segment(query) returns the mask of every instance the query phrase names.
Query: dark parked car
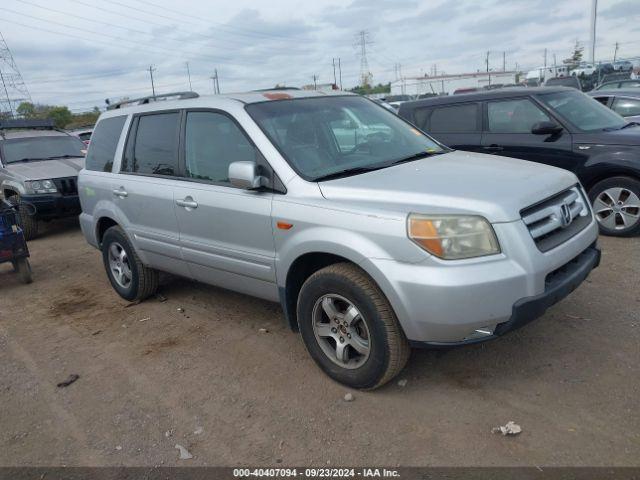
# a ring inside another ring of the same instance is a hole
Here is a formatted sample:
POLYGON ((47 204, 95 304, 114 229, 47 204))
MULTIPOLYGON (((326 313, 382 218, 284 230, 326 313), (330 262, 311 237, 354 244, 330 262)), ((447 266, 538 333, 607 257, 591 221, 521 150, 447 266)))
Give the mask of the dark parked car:
POLYGON ((551 87, 552 86, 562 86, 574 88, 579 90, 583 89, 580 80, 575 76, 569 76, 567 77, 562 77, 550 78, 545 82, 545 86, 551 87))
POLYGON ((619 236, 628 236, 640 233, 640 126, 626 121, 619 115, 581 92, 565 87, 542 87, 534 89, 507 89, 456 96, 440 97, 404 103, 399 110, 400 115, 444 144, 457 149, 495 154, 543 163, 573 171, 587 190, 602 233, 619 236))
POLYGON ((640 122, 640 87, 633 89, 625 89, 599 90, 593 91, 588 94, 629 121, 636 122, 640 122))
POLYGON ((624 80, 608 81, 598 86, 595 90, 604 90, 621 89, 636 88, 640 87, 640 80, 626 79, 624 80))

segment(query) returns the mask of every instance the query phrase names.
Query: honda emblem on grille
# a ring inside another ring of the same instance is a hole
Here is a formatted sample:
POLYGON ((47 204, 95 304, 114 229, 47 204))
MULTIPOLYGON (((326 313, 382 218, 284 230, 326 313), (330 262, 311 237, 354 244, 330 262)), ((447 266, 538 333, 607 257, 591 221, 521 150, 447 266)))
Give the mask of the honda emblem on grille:
POLYGON ((560 217, 561 223, 563 228, 565 228, 572 223, 573 217, 572 212, 568 204, 564 203, 563 203, 560 208, 560 217))

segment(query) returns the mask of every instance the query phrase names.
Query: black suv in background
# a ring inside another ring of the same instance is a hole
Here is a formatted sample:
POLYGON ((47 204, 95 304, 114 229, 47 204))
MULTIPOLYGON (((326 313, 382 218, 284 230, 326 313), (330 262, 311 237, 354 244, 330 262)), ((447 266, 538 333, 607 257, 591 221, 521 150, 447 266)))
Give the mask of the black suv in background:
POLYGON ((495 154, 542 163, 570 170, 576 174, 589 194, 602 233, 617 236, 628 236, 640 233, 640 125, 626 122, 622 117, 576 89, 561 87, 541 87, 533 89, 506 89, 452 96, 444 96, 404 103, 400 107, 398 114, 444 144, 455 149, 495 154))

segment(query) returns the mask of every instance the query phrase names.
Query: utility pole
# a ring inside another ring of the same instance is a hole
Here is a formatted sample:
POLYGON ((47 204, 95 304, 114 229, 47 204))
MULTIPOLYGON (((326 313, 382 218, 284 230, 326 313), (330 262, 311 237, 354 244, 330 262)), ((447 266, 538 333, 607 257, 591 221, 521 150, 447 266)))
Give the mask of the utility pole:
POLYGON ((314 84, 314 90, 317 90, 317 85, 318 75, 314 74, 312 77, 314 84))
POLYGON ((595 67, 595 59, 596 37, 597 11, 597 0, 592 0, 591 17, 590 41, 591 45, 591 62, 595 67))
POLYGON ((490 51, 487 51, 486 56, 485 62, 486 64, 486 71, 488 74, 489 70, 489 59, 490 51))
POLYGON ((339 80, 339 86, 341 91, 343 87, 342 85, 342 81, 341 64, 341 60, 339 56, 338 58, 338 62, 339 80))
POLYGON ((503 51, 503 64, 502 71, 505 72, 506 70, 506 53, 507 52, 503 51))
POLYGON ((332 58, 333 70, 333 76, 334 80, 333 85, 337 87, 336 69, 335 58, 332 58))
POLYGON ((188 79, 189 86, 189 90, 191 91, 193 90, 192 88, 191 79, 190 75, 189 62, 185 62, 188 79))
POLYGON ((151 64, 148 70, 149 70, 150 75, 150 79, 152 88, 152 93, 154 97, 156 96, 154 83, 153 72, 156 70, 151 64))
POLYGON ((29 92, 2 34, 0 34, 0 117, 4 114, 13 117, 16 113, 16 108, 23 102, 32 102, 29 92))
POLYGON ((619 48, 619 42, 616 42, 615 45, 614 55, 613 58, 613 62, 615 62, 617 57, 617 53, 619 48))

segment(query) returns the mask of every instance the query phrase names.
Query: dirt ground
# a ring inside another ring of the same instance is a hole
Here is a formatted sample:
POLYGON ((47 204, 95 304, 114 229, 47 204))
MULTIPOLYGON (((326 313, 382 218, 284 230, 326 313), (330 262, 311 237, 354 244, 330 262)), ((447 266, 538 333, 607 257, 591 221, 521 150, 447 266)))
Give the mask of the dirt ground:
POLYGON ((353 391, 354 402, 342 400, 348 390, 322 374, 307 354, 300 338, 285 327, 280 306, 178 278, 166 278, 160 291, 167 301, 157 298, 132 306, 118 298, 108 283, 99 253, 86 244, 75 221, 52 225, 42 237, 30 243, 35 283, 22 286, 8 264, 0 265, 0 466, 204 465, 393 466, 640 465, 640 239, 602 238, 603 262, 584 285, 539 320, 497 341, 444 352, 415 351, 399 378, 408 380, 403 388, 395 381, 374 392, 353 391), (491 428, 511 420, 522 426, 523 431, 517 438, 491 434, 491 428), (195 458, 179 461, 176 443, 186 447, 195 458), (73 373, 81 378, 67 388, 55 387, 73 373))

